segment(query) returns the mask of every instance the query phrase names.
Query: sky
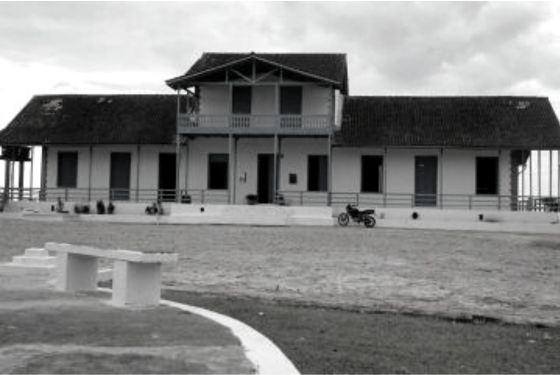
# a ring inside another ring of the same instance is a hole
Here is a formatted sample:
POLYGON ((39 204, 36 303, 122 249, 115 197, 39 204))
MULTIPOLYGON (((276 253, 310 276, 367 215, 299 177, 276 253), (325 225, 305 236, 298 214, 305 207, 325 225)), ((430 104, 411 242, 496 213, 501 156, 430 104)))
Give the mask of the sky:
POLYGON ((89 3, 4 3, 0 2, 0 129, 6 125, 33 95, 56 93, 172 93, 163 80, 183 74, 204 51, 317 52, 347 53, 351 95, 526 95, 549 96, 560 114, 560 4, 541 2, 471 2, 465 3, 419 2, 395 3, 277 2, 273 3, 253 2, 200 3, 196 2, 152 3, 89 3))
MULTIPOLYGON (((250 2, 99 2, 12 2, 0 2, 0 129, 7 125, 34 94, 103 93, 111 94, 172 93, 163 81, 184 73, 203 52, 334 52, 348 54, 350 95, 515 95, 548 96, 560 115, 560 2, 250 2)), ((4 166, 0 165, 0 177, 4 166)))

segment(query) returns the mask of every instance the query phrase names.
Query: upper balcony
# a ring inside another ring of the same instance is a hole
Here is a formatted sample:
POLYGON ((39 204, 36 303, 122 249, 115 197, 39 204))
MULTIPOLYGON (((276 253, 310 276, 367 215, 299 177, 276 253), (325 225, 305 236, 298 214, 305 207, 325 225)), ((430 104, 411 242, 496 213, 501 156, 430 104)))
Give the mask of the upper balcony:
POLYGON ((215 115, 193 114, 179 114, 178 119, 178 134, 198 134, 217 135, 221 134, 252 135, 329 135, 332 131, 332 121, 330 115, 215 115))
POLYGON ((324 136, 332 134, 337 116, 336 107, 337 95, 347 93, 346 60, 344 55, 334 54, 221 54, 209 53, 202 56, 186 74, 167 81, 168 85, 177 90, 179 100, 183 91, 188 100, 185 106, 178 102, 177 130, 178 134, 209 135, 297 135, 324 136))

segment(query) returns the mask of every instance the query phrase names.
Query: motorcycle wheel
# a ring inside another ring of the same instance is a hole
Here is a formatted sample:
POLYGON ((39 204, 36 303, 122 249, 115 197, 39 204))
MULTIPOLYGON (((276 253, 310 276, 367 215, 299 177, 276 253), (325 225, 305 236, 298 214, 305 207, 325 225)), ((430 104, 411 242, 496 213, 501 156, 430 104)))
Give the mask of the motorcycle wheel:
POLYGON ((371 216, 366 216, 364 219, 364 225, 368 228, 373 228, 375 226, 376 222, 375 218, 374 218, 371 216))
POLYGON ((338 222, 340 226, 347 226, 349 222, 349 215, 346 213, 341 213, 338 217, 338 222))

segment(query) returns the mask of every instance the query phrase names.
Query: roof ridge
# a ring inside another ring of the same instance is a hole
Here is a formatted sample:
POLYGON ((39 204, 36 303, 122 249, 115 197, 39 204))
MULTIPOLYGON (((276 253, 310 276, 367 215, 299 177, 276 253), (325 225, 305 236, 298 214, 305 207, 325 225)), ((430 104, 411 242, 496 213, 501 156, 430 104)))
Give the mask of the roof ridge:
POLYGON ((203 52, 203 54, 226 55, 253 55, 251 54, 258 55, 268 55, 272 54, 281 55, 347 55, 346 53, 338 52, 259 52, 255 51, 247 52, 230 52, 222 51, 220 52, 203 52))

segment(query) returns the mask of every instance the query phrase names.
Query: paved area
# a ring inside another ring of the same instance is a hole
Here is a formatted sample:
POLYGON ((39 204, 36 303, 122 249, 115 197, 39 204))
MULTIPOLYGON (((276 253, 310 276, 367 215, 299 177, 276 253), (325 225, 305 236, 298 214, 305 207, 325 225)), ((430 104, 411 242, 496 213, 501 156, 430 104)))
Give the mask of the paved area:
POLYGON ((238 339, 225 327, 198 315, 165 306, 141 310, 119 309, 109 305, 109 296, 105 293, 62 293, 45 288, 48 271, 2 266, 0 270, 0 373, 254 373, 254 369, 238 339))

